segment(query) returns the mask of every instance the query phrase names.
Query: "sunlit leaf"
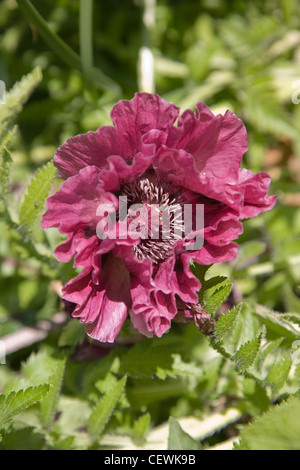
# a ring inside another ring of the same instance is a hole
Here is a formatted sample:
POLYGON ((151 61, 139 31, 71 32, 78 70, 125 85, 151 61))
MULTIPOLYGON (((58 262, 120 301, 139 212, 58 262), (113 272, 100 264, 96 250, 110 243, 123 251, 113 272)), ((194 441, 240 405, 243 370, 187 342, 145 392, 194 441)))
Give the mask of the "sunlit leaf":
POLYGON ((201 444, 196 441, 188 434, 183 430, 177 420, 171 417, 169 420, 169 425, 168 446, 168 450, 201 450, 202 448, 201 444))
POLYGON ((7 395, 0 395, 0 425, 4 424, 17 414, 25 410, 41 400, 46 396, 49 391, 50 386, 49 384, 45 384, 34 387, 29 387, 24 390, 20 390, 16 392, 12 392, 7 395))

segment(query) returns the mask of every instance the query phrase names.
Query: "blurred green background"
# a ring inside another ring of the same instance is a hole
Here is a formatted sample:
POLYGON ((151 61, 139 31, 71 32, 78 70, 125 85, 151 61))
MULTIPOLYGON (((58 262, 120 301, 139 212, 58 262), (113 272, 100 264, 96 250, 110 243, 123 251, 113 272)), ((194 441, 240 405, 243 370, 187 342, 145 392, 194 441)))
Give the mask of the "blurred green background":
MULTIPOLYGON (((131 99, 139 86, 138 58, 141 47, 145 45, 151 48, 155 61, 155 91, 184 110, 195 106, 200 101, 205 101, 215 113, 224 113, 228 108, 244 121, 248 132, 249 150, 243 160, 243 165, 254 172, 265 171, 272 177, 270 193, 278 196, 277 204, 272 211, 244 223, 244 232, 238 241, 241 247, 238 259, 234 262, 213 266, 212 274, 228 275, 234 287, 227 303, 231 306, 243 300, 253 306, 258 303, 281 312, 300 313, 300 2, 296 0, 243 1, 239 0, 157 0, 155 7, 155 26, 146 31, 143 21, 143 0, 94 0, 92 21, 85 17, 78 0, 32 0, 33 4, 47 24, 48 30, 42 20, 30 17, 27 0, 2 0, 0 4, 0 79, 4 81, 8 91, 18 81, 36 67, 41 67, 43 77, 15 121, 17 128, 9 149, 13 160, 9 196, 12 219, 19 223, 17 215, 23 203, 28 183, 39 168, 52 159, 57 148, 69 137, 111 123, 109 115, 112 106, 121 98, 131 99)), ((37 220, 32 232, 34 250, 20 229, 15 232, 6 224, 0 221, 0 337, 26 326, 35 326, 39 320, 49 320, 61 309, 56 280, 63 281, 75 275, 71 265, 63 266, 56 264, 51 255, 60 237, 54 230, 44 235, 37 220)), ((178 416, 213 407, 213 400, 225 394, 230 402, 241 396, 241 388, 231 370, 225 369, 226 386, 217 385, 220 362, 214 358, 207 376, 191 394, 182 383, 165 381, 158 389, 150 379, 133 382, 128 396, 135 416, 142 409, 150 412, 153 425, 167 420, 171 411, 178 416)), ((70 420, 72 400, 84 398, 96 369, 89 369, 85 385, 78 385, 78 375, 86 373, 72 363, 67 372, 66 393, 74 398, 63 398, 70 420)), ((7 367, 19 371, 21 362, 31 353, 30 349, 12 356, 7 367)), ((186 358, 196 360, 197 366, 203 366, 196 353, 207 354, 202 342, 186 358)), ((0 379, 8 390, 12 389, 9 369, 0 368, 0 379)), ((59 342, 64 345, 75 343, 79 338, 76 328, 59 342)), ((195 332, 187 328, 181 337, 188 343, 195 339, 195 332)), ((114 419, 124 429, 129 429, 130 425, 121 414, 114 419)), ((98 369, 98 375, 107 371, 113 359, 98 369)), ((36 369, 42 373, 45 358, 42 354, 36 369)), ((177 345, 176 326, 174 335, 165 340, 177 345)), ((55 347, 58 339, 55 335, 47 344, 55 347)), ((260 413, 265 407, 261 401, 255 413, 260 413)), ((101 382, 100 392, 108 385, 101 382)), ((27 446, 35 446, 34 438, 27 446)), ((261 400, 266 396, 259 390, 261 400)))

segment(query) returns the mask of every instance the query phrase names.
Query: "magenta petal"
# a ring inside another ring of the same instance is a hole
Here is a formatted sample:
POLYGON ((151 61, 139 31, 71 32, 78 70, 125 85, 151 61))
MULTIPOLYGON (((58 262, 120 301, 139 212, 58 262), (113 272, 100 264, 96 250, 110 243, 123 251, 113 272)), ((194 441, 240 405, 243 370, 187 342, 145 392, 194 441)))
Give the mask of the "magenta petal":
POLYGON ((183 259, 187 258, 188 260, 192 259, 199 264, 207 265, 220 262, 229 261, 236 259, 238 252, 238 245, 233 242, 229 244, 224 246, 215 246, 207 244, 202 247, 198 252, 192 254, 192 256, 189 254, 183 254, 181 255, 183 259))
POLYGON ((86 300, 92 291, 92 287, 90 283, 91 279, 91 272, 90 268, 84 268, 81 273, 74 278, 67 282, 63 289, 63 299, 80 306, 84 304, 86 300))
POLYGON ((178 128, 172 128, 166 146, 184 149, 194 157, 197 170, 204 173, 209 177, 213 176, 218 179, 226 179, 227 183, 233 183, 237 181, 240 168, 241 158, 248 149, 247 142, 247 135, 245 127, 242 121, 235 116, 232 112, 227 111, 224 116, 219 115, 215 116, 204 103, 197 104, 197 112, 195 117, 190 111, 186 111, 179 119, 179 124, 178 128))
POLYGON ((64 299, 78 304, 72 315, 86 325, 86 330, 89 336, 101 342, 113 342, 118 334, 126 318, 128 309, 131 303, 130 296, 130 281, 129 274, 121 260, 110 257, 107 260, 101 273, 99 286, 92 285, 90 276, 86 277, 78 281, 76 287, 79 288, 78 283, 80 281, 82 289, 80 297, 74 291, 74 284, 68 283, 64 289, 64 299))
POLYGON ((171 128, 178 116, 179 110, 176 106, 167 102, 157 95, 144 93, 136 93, 135 97, 130 101, 122 100, 112 108, 111 117, 118 131, 119 140, 121 151, 121 155, 127 158, 132 158, 140 149, 142 136, 153 129, 165 131, 171 128))
POLYGON ((48 198, 47 203, 48 209, 42 218, 41 226, 44 229, 51 227, 58 227, 62 233, 70 233, 75 230, 93 227, 95 230, 97 218, 97 210, 100 204, 109 204, 118 208, 118 200, 113 194, 105 193, 100 187, 100 170, 93 166, 80 170, 78 174, 67 179, 61 186, 59 191, 55 195, 48 198))
POLYGON ((155 277, 155 283, 165 294, 172 293, 173 296, 178 295, 184 302, 197 303, 198 299, 197 291, 200 290, 201 284, 192 273, 188 262, 187 268, 179 263, 177 261, 177 267, 175 268, 176 261, 175 256, 172 259, 171 257, 161 264, 155 277))
POLYGON ((269 176, 265 173, 261 172, 255 175, 251 172, 244 169, 240 171, 239 184, 240 189, 244 194, 244 206, 242 210, 240 215, 241 219, 248 218, 256 216, 260 213, 272 209, 276 202, 276 196, 266 196, 270 185, 271 180, 269 176))
POLYGON ((70 138, 58 149, 54 158, 54 163, 58 170, 58 176, 64 179, 75 175, 83 168, 94 165, 100 169, 105 166, 107 157, 111 155, 119 154, 118 138, 116 129, 112 126, 103 126, 95 132, 91 131, 85 134, 81 134, 70 138))
POLYGON ((177 312, 177 308, 175 304, 175 300, 173 294, 166 294, 159 290, 148 291, 138 284, 131 289, 132 303, 132 308, 130 311, 130 317, 133 324, 138 331, 147 337, 151 337, 154 335, 160 337, 170 329, 172 320, 175 316, 177 312))

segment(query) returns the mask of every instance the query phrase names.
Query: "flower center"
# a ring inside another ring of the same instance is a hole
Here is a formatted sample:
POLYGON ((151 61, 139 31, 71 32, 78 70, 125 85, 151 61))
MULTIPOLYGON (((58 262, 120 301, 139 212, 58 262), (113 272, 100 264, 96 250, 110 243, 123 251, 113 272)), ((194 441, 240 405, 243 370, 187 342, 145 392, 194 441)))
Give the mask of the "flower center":
POLYGON ((175 243, 182 238, 183 229, 182 224, 182 206, 183 200, 180 189, 176 190, 171 189, 170 184, 166 183, 152 182, 149 178, 145 177, 133 182, 123 185, 121 189, 121 195, 127 197, 127 202, 129 206, 127 217, 130 231, 136 231, 139 235, 139 243, 133 246, 133 250, 138 259, 150 258, 153 263, 157 264, 171 256, 175 243))

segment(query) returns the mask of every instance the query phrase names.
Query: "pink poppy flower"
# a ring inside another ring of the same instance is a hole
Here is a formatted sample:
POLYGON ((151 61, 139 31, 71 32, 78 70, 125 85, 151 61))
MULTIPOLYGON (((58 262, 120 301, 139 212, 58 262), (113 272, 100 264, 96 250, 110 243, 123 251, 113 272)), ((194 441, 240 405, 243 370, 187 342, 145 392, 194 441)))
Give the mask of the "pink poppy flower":
POLYGON ((57 150, 54 160, 59 176, 64 180, 58 192, 47 200, 48 209, 42 219, 42 228, 56 227, 68 238, 54 251, 58 261, 67 262, 74 257, 74 267, 82 267, 82 272, 64 286, 63 299, 74 304, 73 316, 85 324, 88 335, 102 342, 114 342, 128 314, 135 328, 148 337, 155 335, 160 337, 170 329, 171 323, 180 310, 189 319, 195 314, 199 325, 201 308, 198 304, 199 281, 189 269, 192 261, 204 265, 231 260, 237 256, 238 246, 234 241, 243 232, 242 219, 256 216, 274 206, 277 197, 267 195, 271 179, 264 173, 255 174, 240 167, 241 159, 247 148, 247 135, 243 123, 231 112, 215 116, 204 103, 198 103, 195 114, 189 110, 180 115, 177 107, 154 94, 137 93, 131 101, 122 100, 112 109, 111 116, 114 125, 101 127, 96 131, 71 138, 57 150), (202 225, 197 222, 198 207, 202 216, 202 225), (122 206, 124 200, 130 207, 126 212, 122 206), (156 221, 149 225, 149 219, 156 221))

